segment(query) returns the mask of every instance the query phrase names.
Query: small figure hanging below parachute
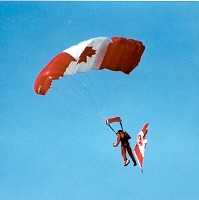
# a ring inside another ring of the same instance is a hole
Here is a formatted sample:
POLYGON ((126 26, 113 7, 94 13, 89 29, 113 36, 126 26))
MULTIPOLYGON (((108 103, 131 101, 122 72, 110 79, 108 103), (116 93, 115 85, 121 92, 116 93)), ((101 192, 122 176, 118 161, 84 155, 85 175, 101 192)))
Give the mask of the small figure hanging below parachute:
MULTIPOLYGON (((131 137, 128 133, 123 130, 123 127, 121 118, 118 115, 117 117, 113 117, 106 120, 106 123, 117 136, 117 142, 112 144, 115 147, 117 147, 121 141, 121 151, 122 157, 124 160, 124 166, 127 166, 130 162, 127 158, 126 154, 126 150, 134 163, 134 166, 138 165, 137 164, 131 149, 130 145, 128 141, 131 137), (116 122, 120 123, 121 129, 116 132, 111 125, 111 123, 115 123, 116 122)), ((140 167, 142 172, 143 172, 142 167, 144 158, 144 154, 147 142, 146 137, 146 135, 148 131, 147 129, 148 123, 146 124, 144 124, 141 130, 138 134, 136 144, 134 148, 134 150, 135 156, 140 167)))
POLYGON ((36 79, 34 85, 34 90, 37 94, 44 95, 48 92, 49 89, 52 85, 52 81, 60 78, 66 75, 71 75, 78 72, 85 72, 89 70, 98 70, 107 69, 113 71, 120 71, 128 75, 138 64, 144 51, 145 47, 140 41, 135 40, 131 39, 127 39, 123 37, 114 37, 110 38, 106 37, 97 37, 99 38, 94 38, 84 41, 65 50, 54 57, 40 73, 36 79))

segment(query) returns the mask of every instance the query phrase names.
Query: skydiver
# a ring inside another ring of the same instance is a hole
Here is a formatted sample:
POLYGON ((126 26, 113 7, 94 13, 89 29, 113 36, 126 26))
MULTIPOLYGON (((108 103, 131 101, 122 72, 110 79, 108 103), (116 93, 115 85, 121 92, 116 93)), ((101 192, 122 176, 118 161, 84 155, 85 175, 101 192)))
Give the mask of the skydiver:
POLYGON ((130 160, 128 160, 126 154, 126 149, 128 153, 134 163, 134 166, 138 165, 137 164, 131 149, 130 145, 131 144, 127 141, 132 138, 130 136, 127 132, 123 132, 122 130, 118 130, 117 135, 117 139, 116 143, 113 143, 113 146, 116 147, 118 146, 121 141, 121 154, 124 160, 124 166, 127 166, 130 162, 130 160))

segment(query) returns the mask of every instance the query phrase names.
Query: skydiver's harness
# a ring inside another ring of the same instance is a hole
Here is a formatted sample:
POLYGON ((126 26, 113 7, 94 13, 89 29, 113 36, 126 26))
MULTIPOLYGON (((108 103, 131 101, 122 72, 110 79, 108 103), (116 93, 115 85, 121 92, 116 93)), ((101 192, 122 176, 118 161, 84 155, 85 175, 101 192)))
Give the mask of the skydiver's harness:
POLYGON ((122 132, 120 135, 120 137, 121 145, 125 147, 129 147, 129 143, 128 140, 132 138, 131 137, 127 132, 122 132))

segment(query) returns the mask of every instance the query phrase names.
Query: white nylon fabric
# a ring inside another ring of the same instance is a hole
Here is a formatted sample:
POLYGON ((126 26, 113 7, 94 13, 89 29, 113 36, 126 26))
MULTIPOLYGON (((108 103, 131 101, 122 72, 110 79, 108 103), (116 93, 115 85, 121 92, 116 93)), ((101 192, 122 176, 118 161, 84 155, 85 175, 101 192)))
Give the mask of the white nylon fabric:
POLYGON ((69 54, 74 57, 76 61, 72 61, 66 69, 64 75, 71 75, 78 72, 85 72, 91 69, 99 69, 100 66, 102 62, 107 49, 108 45, 113 42, 111 38, 103 37, 99 37, 97 38, 93 38, 86 41, 84 41, 65 50, 62 52, 65 52, 69 54), (96 54, 92 56, 91 57, 87 56, 87 62, 82 62, 78 64, 78 60, 80 56, 86 47, 92 47, 93 50, 96 50, 96 54))
POLYGON ((144 154, 147 142, 147 139, 143 138, 144 134, 143 131, 140 131, 138 134, 137 139, 137 143, 139 147, 141 153, 144 158, 144 154))

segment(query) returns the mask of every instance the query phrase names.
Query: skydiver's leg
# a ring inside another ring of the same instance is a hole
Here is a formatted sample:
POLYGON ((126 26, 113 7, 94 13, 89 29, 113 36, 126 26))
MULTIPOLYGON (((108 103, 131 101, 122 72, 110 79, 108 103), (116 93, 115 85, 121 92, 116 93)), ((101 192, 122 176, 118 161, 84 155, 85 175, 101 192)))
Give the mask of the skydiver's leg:
POLYGON ((124 161, 127 160, 126 153, 126 148, 123 146, 121 146, 121 153, 124 160, 124 161))
POLYGON ((121 146, 121 153, 124 160, 124 166, 127 166, 128 165, 130 161, 127 159, 126 154, 126 148, 123 146, 121 146))
POLYGON ((131 146, 127 147, 127 150, 129 155, 134 163, 134 167, 135 166, 137 165, 134 155, 133 155, 131 147, 129 147, 131 146))

